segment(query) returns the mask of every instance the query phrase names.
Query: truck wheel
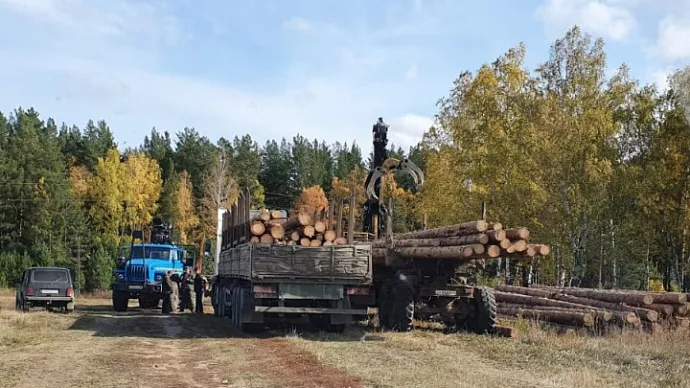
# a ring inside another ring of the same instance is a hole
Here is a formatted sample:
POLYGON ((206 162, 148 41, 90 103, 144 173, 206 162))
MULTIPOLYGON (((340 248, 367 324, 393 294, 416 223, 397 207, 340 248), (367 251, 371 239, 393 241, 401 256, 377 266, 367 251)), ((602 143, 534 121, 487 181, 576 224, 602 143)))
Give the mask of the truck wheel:
POLYGON ((393 285, 388 300, 389 307, 387 309, 390 315, 389 318, 389 322, 392 330, 397 331, 408 331, 412 328, 412 324, 414 315, 414 289, 408 284, 401 280, 396 280, 393 285))
POLYGON ((237 320, 239 328, 242 332, 253 333, 257 332, 261 329, 261 325, 256 323, 246 323, 242 321, 242 311, 249 309, 253 309, 253 302, 251 299, 251 293, 249 288, 243 287, 237 287, 238 295, 238 306, 236 310, 237 312, 237 320))
POLYGON ((390 304, 389 302, 392 285, 390 279, 383 282, 380 288, 379 296, 378 301, 378 310, 379 324, 382 329, 390 329, 390 304))
POLYGON ((113 310, 118 312, 122 312, 127 311, 128 303, 128 294, 127 296, 124 292, 114 291, 112 295, 113 310))
POLYGON ((155 309, 157 308, 159 303, 159 298, 154 298, 140 297, 138 298, 139 306, 142 309, 155 309))
POLYGON ((469 329, 478 334, 488 334, 493 333, 497 322, 497 306, 493 292, 489 288, 483 287, 475 288, 473 297, 476 309, 476 314, 472 317, 470 319, 468 323, 469 329))

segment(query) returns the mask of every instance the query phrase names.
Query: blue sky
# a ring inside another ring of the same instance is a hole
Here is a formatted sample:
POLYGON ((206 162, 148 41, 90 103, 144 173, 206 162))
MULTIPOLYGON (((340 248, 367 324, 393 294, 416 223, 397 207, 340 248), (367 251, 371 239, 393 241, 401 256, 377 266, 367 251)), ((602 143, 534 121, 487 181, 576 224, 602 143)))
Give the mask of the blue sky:
POLYGON ((83 126, 89 118, 107 120, 122 147, 139 145, 153 126, 174 133, 189 125, 213 140, 251 132, 261 144, 268 138, 292 137, 295 133, 332 142, 356 142, 369 151, 371 126, 380 115, 391 125, 391 141, 406 147, 416 142, 432 122, 437 100, 447 94, 456 76, 464 70, 474 70, 521 42, 526 43, 530 69, 547 59, 549 45, 575 23, 594 36, 605 38, 610 68, 627 63, 638 80, 661 84, 673 68, 684 67, 690 59, 690 0, 498 0, 492 1, 444 0, 293 0, 239 1, 197 0, 0 0, 0 110, 7 112, 19 106, 34 106, 43 116, 83 126))

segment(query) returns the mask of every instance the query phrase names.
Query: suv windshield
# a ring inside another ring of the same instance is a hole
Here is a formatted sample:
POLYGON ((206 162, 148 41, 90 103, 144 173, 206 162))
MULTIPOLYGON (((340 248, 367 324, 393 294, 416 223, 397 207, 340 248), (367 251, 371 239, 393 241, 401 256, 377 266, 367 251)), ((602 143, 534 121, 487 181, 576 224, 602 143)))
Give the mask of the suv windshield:
POLYGON ((145 248, 140 246, 133 248, 131 257, 136 258, 159 259, 167 260, 170 259, 171 252, 171 248, 161 248, 147 247, 145 248))
POLYGON ((41 269, 32 271, 32 282, 63 282, 67 283, 69 280, 68 274, 66 270, 54 269, 41 269))

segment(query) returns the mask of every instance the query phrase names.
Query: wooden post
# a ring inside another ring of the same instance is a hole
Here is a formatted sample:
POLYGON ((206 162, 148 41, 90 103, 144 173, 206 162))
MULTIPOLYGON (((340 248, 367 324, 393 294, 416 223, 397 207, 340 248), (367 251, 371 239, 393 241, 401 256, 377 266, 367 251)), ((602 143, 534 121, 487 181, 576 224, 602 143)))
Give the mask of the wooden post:
POLYGON ((373 228, 374 234, 374 240, 377 240, 379 236, 378 230, 379 228, 379 219, 378 214, 374 214, 372 217, 373 228))
POLYGON ((340 200, 338 206, 338 217, 336 227, 336 234, 337 238, 343 237, 342 236, 342 232, 343 232, 342 228, 343 216, 343 211, 344 205, 342 200, 340 200))
POLYGON ((348 229, 347 235, 348 245, 353 245, 354 241, 354 234, 355 212, 355 204, 356 198, 353 194, 350 198, 349 205, 348 229))
POLYGON ((334 205, 333 203, 329 201, 328 213, 327 218, 328 225, 327 226, 327 230, 333 230, 333 221, 335 217, 334 216, 334 205))

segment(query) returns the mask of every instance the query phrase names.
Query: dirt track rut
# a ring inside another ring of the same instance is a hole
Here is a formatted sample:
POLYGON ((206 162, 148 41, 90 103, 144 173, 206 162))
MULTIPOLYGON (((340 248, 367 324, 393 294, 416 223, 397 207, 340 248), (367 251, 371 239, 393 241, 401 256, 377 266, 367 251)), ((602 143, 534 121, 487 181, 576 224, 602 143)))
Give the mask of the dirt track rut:
MULTIPOLYGON (((23 387, 153 387, 359 387, 363 385, 355 378, 345 375, 337 369, 320 365, 313 356, 296 348, 282 337, 259 338, 246 336, 229 327, 229 321, 208 315, 198 316, 187 314, 164 316, 157 312, 136 310, 124 313, 114 313, 102 306, 77 314, 72 318, 58 318, 74 320, 62 334, 31 348, 10 348, 9 360, 14 364, 10 377, 0 386, 23 387)), ((6 367, 0 366, 0 372, 4 372, 6 367)))

